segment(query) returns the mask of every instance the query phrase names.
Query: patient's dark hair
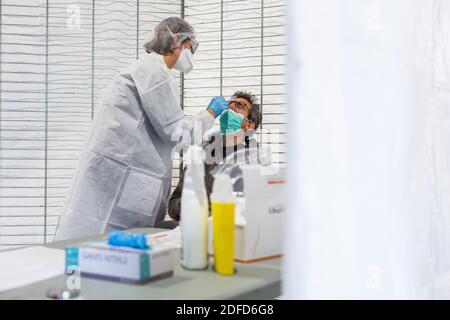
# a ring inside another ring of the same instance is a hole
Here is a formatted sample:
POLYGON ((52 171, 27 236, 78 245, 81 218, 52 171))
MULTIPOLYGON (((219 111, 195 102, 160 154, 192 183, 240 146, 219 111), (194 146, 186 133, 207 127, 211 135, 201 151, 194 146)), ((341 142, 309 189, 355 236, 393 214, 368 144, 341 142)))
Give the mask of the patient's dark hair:
POLYGON ((249 91, 237 91, 233 94, 232 98, 242 98, 248 101, 251 105, 251 109, 248 116, 248 119, 252 121, 255 125, 254 129, 257 130, 260 125, 262 121, 262 117, 261 108, 260 104, 258 103, 258 99, 256 95, 253 94, 249 91))

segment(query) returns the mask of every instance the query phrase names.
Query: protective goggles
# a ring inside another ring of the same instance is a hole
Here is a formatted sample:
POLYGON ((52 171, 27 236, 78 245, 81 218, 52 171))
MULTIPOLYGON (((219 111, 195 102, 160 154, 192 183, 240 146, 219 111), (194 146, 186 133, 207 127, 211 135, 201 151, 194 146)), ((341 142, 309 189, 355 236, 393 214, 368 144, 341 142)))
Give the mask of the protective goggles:
POLYGON ((194 54, 197 50, 199 45, 198 41, 197 41, 194 39, 192 39, 188 37, 188 38, 185 39, 188 40, 191 46, 191 53, 194 54))

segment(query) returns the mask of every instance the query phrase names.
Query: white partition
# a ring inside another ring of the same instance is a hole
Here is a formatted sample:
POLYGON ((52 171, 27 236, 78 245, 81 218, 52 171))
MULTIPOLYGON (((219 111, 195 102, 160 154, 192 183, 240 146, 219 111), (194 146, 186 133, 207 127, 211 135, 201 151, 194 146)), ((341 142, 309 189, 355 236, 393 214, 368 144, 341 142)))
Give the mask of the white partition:
POLYGON ((283 287, 287 298, 450 298, 450 169, 450 130, 449 126, 450 48, 450 6, 447 1, 397 0, 358 0, 328 1, 291 0, 288 5, 289 55, 289 198, 286 228, 286 254, 283 287))

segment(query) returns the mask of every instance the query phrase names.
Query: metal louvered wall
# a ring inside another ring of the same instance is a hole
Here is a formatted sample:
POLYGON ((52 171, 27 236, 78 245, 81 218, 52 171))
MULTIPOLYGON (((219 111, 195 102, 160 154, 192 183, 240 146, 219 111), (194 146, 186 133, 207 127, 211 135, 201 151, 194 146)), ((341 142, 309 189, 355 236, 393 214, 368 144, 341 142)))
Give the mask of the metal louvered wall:
POLYGON ((184 109, 186 114, 195 114, 207 105, 213 95, 224 95, 227 99, 237 90, 243 90, 250 91, 258 96, 262 105, 263 121, 261 128, 257 131, 259 142, 263 145, 271 145, 274 162, 286 163, 286 97, 285 74, 286 42, 285 17, 285 1, 279 0, 185 0, 185 17, 196 29, 200 43, 199 50, 195 57, 195 69, 185 77, 184 93, 184 109))
MULTIPOLYGON (((155 0, 82 0, 78 1, 60 0, 29 0, 23 3, 11 0, 2 0, 0 8, 0 246, 0 250, 22 245, 39 244, 52 241, 68 186, 97 104, 105 87, 113 76, 144 52, 142 45, 156 23, 169 16, 184 16, 198 32, 200 47, 195 57, 195 69, 183 80, 181 93, 186 115, 193 115, 207 105, 212 96, 222 94, 228 97, 237 89, 250 90, 261 98, 264 116, 262 130, 281 134, 274 135, 258 134, 261 144, 272 144, 280 162, 285 162, 285 140, 286 106, 284 66, 285 52, 285 8, 283 0, 203 0, 155 0)), ((177 183, 178 163, 176 159, 173 183, 177 183)))
POLYGON ((144 52, 142 45, 154 25, 166 17, 180 14, 180 0, 153 1, 145 0, 79 0, 75 1, 53 0, 29 0, 25 2, 1 0, 0 75, 1 86, 0 125, 0 249, 20 245, 36 244, 52 241, 64 198, 75 166, 98 101, 102 94, 103 89, 114 75, 144 52))

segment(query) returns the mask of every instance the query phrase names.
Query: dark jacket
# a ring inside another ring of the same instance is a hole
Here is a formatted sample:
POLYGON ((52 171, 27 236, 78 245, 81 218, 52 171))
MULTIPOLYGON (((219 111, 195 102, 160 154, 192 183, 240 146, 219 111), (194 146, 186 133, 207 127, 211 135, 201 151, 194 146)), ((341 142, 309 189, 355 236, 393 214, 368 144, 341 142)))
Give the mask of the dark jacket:
MULTIPOLYGON (((214 135, 207 144, 203 146, 207 154, 205 155, 206 159, 214 159, 214 161, 207 161, 204 163, 205 169, 205 177, 204 179, 206 192, 208 197, 208 203, 210 208, 210 196, 214 182, 214 178, 211 173, 214 168, 216 168, 219 163, 228 156, 243 148, 257 147, 257 143, 255 139, 251 139, 247 136, 242 144, 227 148, 223 144, 222 136, 218 135, 214 135), (221 151, 221 154, 216 154, 216 151, 221 151)), ((186 167, 181 170, 179 181, 169 200, 168 211, 169 216, 174 220, 179 221, 180 217, 181 198, 184 179, 184 174, 186 167)))

